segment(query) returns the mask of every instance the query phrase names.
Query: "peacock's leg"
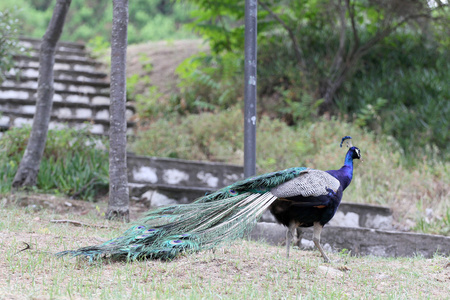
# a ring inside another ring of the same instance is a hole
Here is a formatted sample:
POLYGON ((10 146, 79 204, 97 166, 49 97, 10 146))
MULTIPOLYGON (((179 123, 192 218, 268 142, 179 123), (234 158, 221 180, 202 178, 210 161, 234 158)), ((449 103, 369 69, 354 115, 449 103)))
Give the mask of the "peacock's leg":
POLYGON ((286 242, 287 258, 289 258, 290 247, 292 242, 293 237, 295 240, 296 236, 296 229, 298 226, 298 225, 295 221, 291 221, 287 230, 286 235, 286 242))
POLYGON ((302 241, 303 232, 301 228, 302 227, 297 227, 296 230, 296 242, 294 244, 298 246, 300 249, 301 247, 301 239, 302 241))
POLYGON ((313 237, 313 241, 315 245, 321 253, 323 258, 326 263, 330 263, 331 261, 325 253, 323 249, 320 244, 320 235, 323 227, 319 222, 315 222, 314 225, 313 237))

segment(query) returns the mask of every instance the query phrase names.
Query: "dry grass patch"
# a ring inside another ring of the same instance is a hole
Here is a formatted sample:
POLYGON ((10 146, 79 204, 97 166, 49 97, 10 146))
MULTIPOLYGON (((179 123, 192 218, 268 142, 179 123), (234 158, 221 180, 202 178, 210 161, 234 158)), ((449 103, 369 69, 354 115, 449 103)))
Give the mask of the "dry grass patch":
POLYGON ((246 299, 256 298, 357 299, 393 298, 406 299, 419 299, 423 298, 442 299, 450 296, 450 259, 437 256, 431 260, 420 257, 391 259, 371 257, 352 257, 342 254, 331 254, 332 259, 341 261, 330 265, 324 264, 318 252, 294 250, 290 259, 285 259, 285 248, 255 242, 239 241, 219 249, 180 257, 173 261, 100 262, 90 263, 82 259, 60 259, 53 256, 54 252, 94 244, 119 235, 128 225, 103 220, 96 210, 82 215, 78 212, 58 212, 47 210, 33 211, 28 208, 9 206, 1 209, 0 214, 0 298, 13 299, 165 299, 183 298, 246 299), (51 219, 73 219, 84 223, 108 226, 103 228, 50 223, 51 219), (24 246, 28 243, 32 249, 19 252, 24 246))

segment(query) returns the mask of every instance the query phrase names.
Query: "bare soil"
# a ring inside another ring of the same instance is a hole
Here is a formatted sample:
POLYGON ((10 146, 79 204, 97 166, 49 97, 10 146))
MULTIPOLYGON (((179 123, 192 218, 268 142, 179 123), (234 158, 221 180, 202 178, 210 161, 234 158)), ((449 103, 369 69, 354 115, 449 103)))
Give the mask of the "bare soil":
MULTIPOLYGON (((129 46, 127 52, 127 77, 137 74, 141 77, 149 76, 151 81, 151 85, 155 85, 161 93, 166 94, 176 88, 177 78, 175 71, 181 62, 199 52, 208 51, 209 48, 203 40, 178 40, 174 41, 164 41, 143 43, 129 46), (146 66, 149 62, 152 66, 150 72, 146 66)), ((137 86, 137 92, 143 93, 147 85, 144 81, 143 84, 137 86)))

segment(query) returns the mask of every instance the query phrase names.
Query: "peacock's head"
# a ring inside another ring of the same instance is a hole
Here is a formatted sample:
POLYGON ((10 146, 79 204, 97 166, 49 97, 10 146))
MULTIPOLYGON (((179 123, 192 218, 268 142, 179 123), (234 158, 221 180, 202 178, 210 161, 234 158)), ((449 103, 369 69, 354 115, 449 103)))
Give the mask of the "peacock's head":
POLYGON ((344 141, 347 141, 347 147, 349 147, 348 154, 350 154, 352 159, 360 159, 362 162, 361 156, 360 149, 352 145, 351 139, 353 139, 349 136, 344 136, 341 141, 340 146, 341 148, 344 141))
POLYGON ((360 149, 354 146, 349 149, 349 153, 350 151, 352 155, 352 159, 360 159, 362 162, 360 151, 360 149))

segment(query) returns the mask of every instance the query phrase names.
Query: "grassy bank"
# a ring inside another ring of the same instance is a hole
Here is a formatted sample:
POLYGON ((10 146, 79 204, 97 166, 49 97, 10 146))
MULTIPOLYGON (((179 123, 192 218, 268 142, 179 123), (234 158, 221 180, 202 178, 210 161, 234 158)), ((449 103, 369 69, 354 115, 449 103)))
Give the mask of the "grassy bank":
POLYGON ((239 241, 221 248, 214 252, 203 252, 179 258, 173 261, 105 262, 90 264, 82 260, 56 258, 50 254, 59 251, 98 243, 116 236, 125 229, 126 225, 103 220, 98 214, 98 210, 88 207, 62 212, 51 210, 35 210, 31 207, 19 208, 14 205, 6 205, 0 211, 0 298, 15 299, 191 299, 287 299, 293 298, 310 299, 445 299, 450 294, 450 266, 448 258, 436 256, 432 259, 425 259, 421 257, 401 258, 351 257, 345 254, 331 254, 331 258, 340 262, 325 265, 317 251, 294 251, 289 259, 285 259, 285 249, 257 242, 239 241), (106 226, 106 228, 88 226, 76 227, 69 224, 50 223, 51 219, 68 219, 80 221, 85 224, 106 226), (32 248, 18 253, 24 246, 27 242, 32 248))

